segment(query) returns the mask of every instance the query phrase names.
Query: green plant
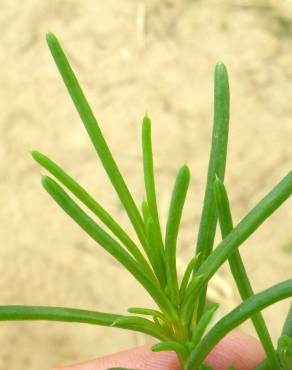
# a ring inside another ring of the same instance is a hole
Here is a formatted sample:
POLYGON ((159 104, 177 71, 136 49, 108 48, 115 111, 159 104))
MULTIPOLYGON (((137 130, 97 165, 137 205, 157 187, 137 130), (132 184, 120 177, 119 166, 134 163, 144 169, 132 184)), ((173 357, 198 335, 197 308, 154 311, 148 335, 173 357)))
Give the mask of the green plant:
POLYGON ((258 365, 256 369, 291 369, 292 355, 292 308, 288 314, 278 346, 275 350, 260 310, 292 295, 292 278, 258 294, 254 294, 238 250, 239 246, 292 194, 292 172, 289 172, 234 228, 226 189, 223 184, 227 151, 229 116, 229 89, 227 72, 223 63, 218 63, 215 70, 214 111, 214 125, 206 189, 198 237, 196 254, 187 266, 182 281, 178 279, 176 265, 177 238, 183 209, 190 180, 190 172, 186 165, 181 167, 176 177, 169 209, 165 237, 161 229, 158 212, 154 176, 151 137, 151 120, 145 116, 142 126, 142 149, 146 198, 143 202, 141 213, 136 205, 105 140, 99 126, 59 43, 54 35, 48 33, 47 41, 53 57, 86 130, 139 239, 140 248, 103 207, 82 187, 59 166, 40 152, 32 152, 33 158, 54 177, 58 182, 47 176, 42 178, 42 185, 59 206, 96 242, 107 251, 129 271, 151 296, 158 308, 129 308, 130 315, 119 315, 60 307, 0 306, 0 320, 44 320, 87 323, 97 325, 110 326, 142 332, 157 338, 160 342, 151 347, 153 351, 176 351, 183 370, 210 369, 204 362, 207 355, 225 335, 246 320, 251 318, 267 357, 266 361, 258 365), (205 334, 218 305, 206 305, 206 292, 209 281, 219 268, 227 260, 243 302, 219 321, 205 334), (104 227, 99 226, 63 189, 61 185, 69 191, 103 223, 104 227), (218 218, 222 234, 222 242, 213 250, 214 239, 218 218))

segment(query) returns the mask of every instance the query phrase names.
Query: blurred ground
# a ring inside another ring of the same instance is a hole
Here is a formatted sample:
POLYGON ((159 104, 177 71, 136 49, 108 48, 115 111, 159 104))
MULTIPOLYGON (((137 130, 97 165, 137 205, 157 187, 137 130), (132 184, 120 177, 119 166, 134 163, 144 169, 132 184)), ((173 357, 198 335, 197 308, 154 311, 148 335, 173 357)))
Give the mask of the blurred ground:
MULTIPOLYGON (((101 2, 69 0, 49 1, 29 0, 25 2, 2 0, 0 18, 0 83, 0 246, 0 304, 28 304, 71 306, 113 312, 125 312, 127 306, 146 306, 150 301, 129 275, 80 231, 53 203, 40 186, 40 170, 30 158, 29 150, 38 149, 53 158, 90 190, 105 207, 132 233, 128 223, 98 161, 55 68, 44 41, 45 32, 52 31, 58 35, 75 68, 112 149, 138 203, 144 197, 140 159, 140 121, 146 111, 152 117, 160 214, 165 222, 171 188, 176 171, 186 161, 192 170, 192 180, 179 243, 179 269, 183 268, 193 253, 202 202, 211 132, 212 112, 213 69, 216 61, 223 60, 229 69, 231 90, 231 121, 229 154, 226 179, 236 223, 283 176, 291 169, 292 102, 292 5, 291 1, 156 0, 134 1, 130 0, 101 2)), ((39 370, 62 364, 77 362, 146 342, 144 336, 113 329, 55 323, 1 323, 0 338, 0 368, 12 370, 39 370)), ((285 204, 241 249, 256 292, 291 276, 291 235, 292 203, 285 204)), ((228 269, 220 270, 220 281, 213 290, 222 304, 222 313, 230 310, 238 300, 228 269)), ((265 311, 274 339, 278 336, 288 301, 265 311)), ((247 324, 243 329, 253 333, 251 326, 247 324)))

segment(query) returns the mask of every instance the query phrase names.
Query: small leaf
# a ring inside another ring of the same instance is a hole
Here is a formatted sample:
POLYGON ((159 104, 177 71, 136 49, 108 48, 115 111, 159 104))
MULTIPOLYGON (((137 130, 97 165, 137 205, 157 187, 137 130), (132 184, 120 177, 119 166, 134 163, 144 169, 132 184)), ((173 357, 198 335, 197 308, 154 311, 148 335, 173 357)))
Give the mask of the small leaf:
POLYGON ((176 257, 176 247, 179 228, 180 223, 184 204, 190 180, 190 173, 188 167, 186 166, 182 166, 177 175, 174 186, 171 199, 166 228, 165 245, 166 267, 167 282, 171 299, 174 305, 178 308, 179 302, 179 294, 177 274, 176 257))
POLYGON ((152 151, 151 128, 151 122, 148 116, 145 116, 143 120, 142 129, 142 141, 143 161, 144 177, 145 187, 147 198, 147 202, 149 206, 149 210, 154 223, 154 230, 156 242, 159 254, 162 261, 165 261, 164 248, 161 230, 158 213, 156 195, 154 175, 153 155, 152 151))
POLYGON ((132 307, 134 308, 129 308, 128 311, 130 313, 144 315, 155 317, 156 317, 162 320, 163 321, 167 321, 167 320, 163 314, 164 313, 162 313, 158 311, 153 309, 144 308, 140 308, 132 307))
POLYGON ((161 327, 162 326, 157 326, 156 324, 149 320, 144 318, 134 316, 130 317, 131 316, 127 317, 118 318, 113 322, 111 326, 115 326, 126 329, 132 330, 132 328, 142 328, 144 329, 154 337, 158 338, 162 340, 169 340, 168 333, 164 332, 161 327))
POLYGON ((199 369, 200 370, 213 370, 213 369, 210 365, 204 364, 202 364, 199 369))
POLYGON ((192 273, 196 271, 196 267, 198 266, 199 260, 199 255, 193 257, 187 266, 187 267, 183 276, 179 291, 180 297, 180 299, 181 303, 184 299, 185 291, 189 282, 189 280, 191 276, 192 273))
POLYGON ((283 370, 291 370, 292 368, 292 338, 288 336, 284 335, 283 335, 279 338, 278 342, 278 346, 277 351, 282 367, 283 370))
POLYGON ((292 338, 292 304, 290 304, 290 308, 287 315, 282 331, 282 335, 284 335, 288 336, 292 338))
POLYGON ((191 343, 192 350, 194 348, 195 348, 203 336, 215 313, 219 306, 218 304, 214 304, 209 307, 208 307, 205 313, 202 315, 193 332, 191 343))
POLYGON ((156 344, 151 347, 152 351, 156 352, 167 351, 174 351, 179 354, 184 358, 187 358, 188 354, 188 350, 186 346, 185 346, 180 343, 174 341, 170 341, 168 342, 163 342, 156 344))
POLYGON ((188 286, 186 291, 185 298, 181 306, 181 318, 183 323, 187 326, 190 324, 194 310, 195 307, 198 301, 198 294, 201 283, 204 279, 204 275, 197 275, 199 276, 194 276, 188 286))
POLYGON ((106 370, 138 370, 136 369, 125 368, 119 367, 112 367, 114 368, 109 368, 106 370))
POLYGON ((161 255, 159 245, 157 231, 154 220, 151 215, 150 210, 148 204, 145 200, 142 203, 142 211, 146 230, 147 240, 147 245, 144 246, 144 249, 152 266, 156 276, 159 281, 162 288, 166 287, 166 274, 165 267, 164 256, 161 255))

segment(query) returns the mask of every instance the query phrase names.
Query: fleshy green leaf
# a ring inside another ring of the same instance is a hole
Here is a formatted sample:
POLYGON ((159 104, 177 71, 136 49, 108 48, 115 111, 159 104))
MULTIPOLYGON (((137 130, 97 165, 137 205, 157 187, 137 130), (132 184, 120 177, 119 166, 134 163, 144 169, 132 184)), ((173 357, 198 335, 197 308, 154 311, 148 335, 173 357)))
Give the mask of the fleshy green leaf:
POLYGON ((127 317, 117 318, 112 324, 112 326, 116 326, 122 328, 132 330, 132 328, 142 329, 147 330, 148 333, 154 337, 155 337, 161 340, 166 340, 166 341, 170 339, 167 335, 162 329, 161 331, 161 326, 156 325, 156 324, 149 320, 141 317, 132 316, 127 317))
POLYGON ((164 315, 164 314, 159 311, 153 309, 143 308, 138 308, 134 307, 136 308, 129 308, 127 312, 140 315, 152 316, 154 321, 157 325, 162 327, 165 332, 166 334, 167 332, 168 337, 171 338, 173 337, 173 331, 172 324, 164 315))
MULTIPOLYGON (((233 230, 233 224, 228 196, 223 182, 217 177, 214 183, 214 191, 220 226, 221 228, 222 239, 226 238, 229 233, 233 230)), ((229 258, 229 263, 232 274, 235 281, 241 297, 243 301, 254 295, 249 279, 239 252, 237 248, 229 258)), ((263 317, 260 312, 256 312, 251 318, 259 338, 265 351, 272 368, 279 368, 279 364, 271 338, 263 317)))
POLYGON ((159 251, 159 244, 157 232, 157 227, 151 215, 147 202, 143 200, 142 205, 142 211, 145 225, 146 229, 147 241, 147 245, 145 245, 144 249, 152 266, 156 276, 159 281, 162 288, 164 288, 166 284, 165 265, 164 258, 159 251))
POLYGON ((282 334, 288 336, 292 338, 292 305, 291 303, 290 308, 288 314, 283 327, 282 334))
POLYGON ((162 313, 156 310, 147 308, 138 308, 134 307, 132 308, 128 308, 128 312, 131 313, 143 315, 149 316, 156 317, 162 320, 162 321, 166 321, 166 319, 162 313))
POLYGON ((38 163, 48 171, 79 199, 79 200, 95 214, 125 246, 147 272, 150 277, 155 278, 151 269, 150 268, 148 263, 139 249, 133 241, 112 217, 88 192, 71 177, 58 165, 46 156, 36 151, 32 151, 32 156, 35 160, 38 163))
POLYGON ((201 283, 204 279, 204 276, 200 275, 196 275, 198 276, 193 276, 193 277, 190 283, 187 288, 184 301, 182 302, 181 309, 181 319, 184 324, 184 325, 188 326, 191 322, 195 307, 196 308, 198 295, 201 284, 201 283))
POLYGON ((183 276, 179 291, 180 296, 180 300, 181 302, 184 300, 185 292, 191 276, 192 272, 196 271, 199 261, 199 257, 198 255, 194 257, 193 257, 187 266, 187 267, 183 276))
MULTIPOLYGON (((203 263, 211 252, 213 247, 217 221, 217 217, 214 197, 213 186, 216 174, 222 180, 224 179, 227 151, 229 120, 229 86, 227 70, 223 63, 218 63, 215 68, 214 83, 214 112, 213 129, 211 149, 210 155, 205 193, 197 241, 196 254, 200 253, 200 259, 203 263)), ((206 289, 204 289, 201 294, 198 306, 197 321, 203 313, 206 299, 206 289)))
POLYGON ((106 370, 138 370, 136 369, 123 368, 119 367, 115 367, 113 368, 109 368, 106 370))
POLYGON ((173 341, 168 341, 170 342, 163 342, 156 344, 151 347, 152 351, 156 352, 169 351, 174 351, 179 354, 185 359, 188 355, 188 351, 187 347, 177 342, 173 341))
POLYGON ((92 238, 124 266, 144 287, 163 311, 168 317, 176 318, 176 313, 172 305, 162 291, 157 287, 153 281, 148 278, 134 259, 121 247, 117 241, 116 241, 96 224, 66 193, 55 181, 48 177, 43 177, 42 182, 43 185, 46 190, 51 196, 68 215, 92 238))
POLYGON ((207 308, 207 309, 201 317, 193 333, 190 345, 192 349, 195 348, 203 336, 215 313, 219 306, 218 304, 214 304, 207 308))
MULTIPOLYGON (((56 307, 34 306, 18 306, 0 306, 0 321, 29 321, 27 320, 46 321, 68 322, 77 323, 83 323, 110 327, 119 319, 125 318, 126 316, 114 314, 72 308, 56 307)), ((126 328, 122 325, 116 323, 115 327, 125 329, 141 332, 153 336, 154 333, 145 326, 130 325, 126 328)), ((157 339, 162 339, 159 335, 157 339)))
POLYGON ((283 370, 291 370, 292 368, 292 338, 288 336, 284 335, 283 335, 279 338, 278 342, 278 346, 277 350, 281 365, 283 370))
POLYGON ((182 166, 177 175, 172 195, 168 216, 166 228, 165 245, 166 267, 167 278, 167 282, 171 299, 174 305, 178 307, 179 303, 179 294, 177 273, 176 260, 176 247, 179 228, 180 223, 184 204, 190 180, 190 174, 189 170, 187 166, 182 166))
MULTIPOLYGON (((147 203, 149 207, 150 214, 153 220, 154 224, 154 229, 157 246, 162 261, 165 261, 164 248, 159 218, 157 205, 155 185, 154 174, 153 155, 152 151, 151 128, 151 122, 148 116, 145 116, 143 120, 142 129, 142 143, 143 159, 144 177, 145 187, 147 199, 147 203)), ((165 274, 165 267, 164 272, 165 274)))
POLYGON ((105 170, 111 181, 113 186, 117 193, 129 217, 142 245, 146 243, 146 239, 144 225, 142 219, 128 188, 107 144, 94 115, 74 73, 60 44, 56 37, 51 33, 47 33, 47 42, 52 55, 69 93, 77 110, 105 170))
POLYGON ((204 274, 204 281, 200 284, 205 285, 219 268, 246 239, 279 207, 289 198, 292 192, 292 172, 289 172, 287 176, 286 176, 260 201, 226 237, 198 269, 197 274, 204 274))
POLYGON ((208 333, 198 345, 191 353, 186 366, 186 370, 193 370, 197 369, 206 357, 225 335, 241 324, 256 312, 260 311, 269 306, 279 301, 292 296, 292 279, 276 285, 268 289, 249 298, 220 320, 208 333))

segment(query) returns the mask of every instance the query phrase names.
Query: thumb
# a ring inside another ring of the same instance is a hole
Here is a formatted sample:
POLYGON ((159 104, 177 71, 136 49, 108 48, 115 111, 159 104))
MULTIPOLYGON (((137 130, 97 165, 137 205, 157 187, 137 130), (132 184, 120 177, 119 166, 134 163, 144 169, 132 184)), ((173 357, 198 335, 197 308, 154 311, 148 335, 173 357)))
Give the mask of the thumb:
MULTIPOLYGON (((144 346, 121 352, 82 364, 52 369, 50 370, 106 370, 111 367, 122 367, 140 370, 181 370, 174 352, 167 352, 155 353, 150 351, 149 347, 144 346)), ((206 359, 206 363, 212 366, 214 370, 226 370, 233 365, 238 370, 252 370, 256 365, 262 361, 265 356, 263 351, 256 339, 245 334, 236 331, 229 334, 220 342, 206 359)))

